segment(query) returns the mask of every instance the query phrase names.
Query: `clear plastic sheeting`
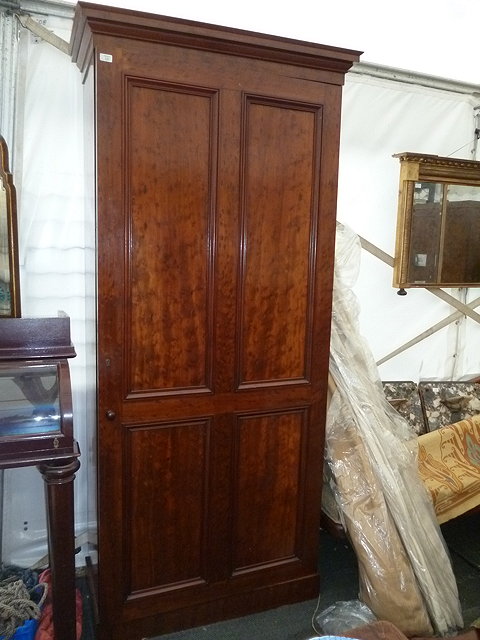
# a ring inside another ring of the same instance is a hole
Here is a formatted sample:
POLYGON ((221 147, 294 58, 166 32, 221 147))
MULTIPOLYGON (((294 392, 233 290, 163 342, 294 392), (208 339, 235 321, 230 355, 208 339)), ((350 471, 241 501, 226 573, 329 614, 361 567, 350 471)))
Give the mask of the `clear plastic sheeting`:
POLYGON ((373 356, 358 331, 358 305, 352 290, 359 269, 360 239, 347 227, 337 224, 337 237, 330 366, 332 396, 327 417, 326 457, 333 479, 335 496, 344 525, 357 555, 360 581, 359 596, 378 618, 392 622, 407 635, 449 634, 463 626, 457 586, 450 559, 429 497, 418 475, 416 436, 405 421, 390 405, 385 398, 373 356))
POLYGON ((350 630, 367 624, 376 621, 376 617, 367 605, 359 600, 354 600, 350 601, 340 601, 331 605, 316 615, 314 621, 314 628, 318 633, 319 629, 321 633, 337 636, 350 630))

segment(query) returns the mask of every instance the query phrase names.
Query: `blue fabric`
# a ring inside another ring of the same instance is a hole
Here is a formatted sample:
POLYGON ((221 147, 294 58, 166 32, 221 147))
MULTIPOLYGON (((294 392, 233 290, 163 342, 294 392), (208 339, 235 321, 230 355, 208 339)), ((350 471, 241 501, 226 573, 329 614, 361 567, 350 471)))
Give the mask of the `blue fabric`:
POLYGON ((310 640, 355 640, 348 637, 348 638, 344 636, 328 635, 324 635, 322 636, 316 636, 309 639, 310 640))

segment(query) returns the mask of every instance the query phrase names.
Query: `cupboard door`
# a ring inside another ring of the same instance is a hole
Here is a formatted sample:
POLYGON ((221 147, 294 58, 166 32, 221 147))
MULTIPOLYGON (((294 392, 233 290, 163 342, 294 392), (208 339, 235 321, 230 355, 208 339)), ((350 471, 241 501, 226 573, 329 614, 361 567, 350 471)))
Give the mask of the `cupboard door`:
POLYGON ((317 596, 318 590, 317 560, 330 321, 340 97, 343 74, 353 61, 352 53, 343 51, 340 62, 314 63, 317 51, 285 41, 285 56, 277 39, 238 32, 190 24, 191 33, 183 32, 181 21, 171 20, 156 38, 152 18, 144 14, 114 34, 105 9, 85 5, 93 35, 79 16, 73 39, 77 57, 93 51, 96 88, 98 259, 98 397, 99 597, 102 638, 140 638, 317 596))
POLYGON ((317 530, 320 499, 326 357, 329 332, 333 221, 323 213, 321 185, 333 171, 334 159, 321 160, 329 105, 326 91, 305 81, 273 81, 267 64, 247 65, 239 59, 217 61, 211 53, 189 52, 188 64, 170 47, 146 46, 131 53, 123 44, 111 43, 114 64, 98 67, 98 141, 99 361, 100 365, 99 406, 100 605, 107 627, 130 637, 162 631, 226 614, 317 595, 317 530))

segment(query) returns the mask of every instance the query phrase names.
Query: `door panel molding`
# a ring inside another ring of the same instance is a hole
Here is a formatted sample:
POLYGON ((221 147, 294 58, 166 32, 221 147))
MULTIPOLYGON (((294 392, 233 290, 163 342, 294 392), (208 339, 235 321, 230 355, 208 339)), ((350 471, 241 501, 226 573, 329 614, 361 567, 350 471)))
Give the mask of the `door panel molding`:
POLYGON ((161 592, 179 588, 183 584, 198 584, 206 582, 206 524, 208 516, 208 489, 209 445, 212 417, 202 417, 194 420, 182 420, 144 425, 123 425, 124 469, 124 505, 122 530, 126 531, 124 564, 129 586, 128 595, 155 590, 161 592))
POLYGON ((301 552, 299 544, 304 505, 303 493, 306 437, 309 414, 308 406, 281 410, 243 413, 236 416, 235 431, 235 452, 233 514, 234 559, 233 564, 235 574, 291 562, 298 562, 301 552))
POLYGON ((125 329, 126 397, 138 394, 163 395, 194 391, 200 392, 211 391, 213 383, 214 259, 217 164, 218 91, 212 89, 126 77, 125 82, 125 139, 126 177, 125 188, 126 252, 125 295, 126 325, 125 329))
POLYGON ((318 224, 318 186, 321 176, 321 153, 323 105, 264 96, 244 94, 241 145, 241 202, 241 251, 237 316, 239 329, 237 348, 236 388, 267 387, 282 384, 305 384, 310 382, 316 267, 316 239, 318 224))

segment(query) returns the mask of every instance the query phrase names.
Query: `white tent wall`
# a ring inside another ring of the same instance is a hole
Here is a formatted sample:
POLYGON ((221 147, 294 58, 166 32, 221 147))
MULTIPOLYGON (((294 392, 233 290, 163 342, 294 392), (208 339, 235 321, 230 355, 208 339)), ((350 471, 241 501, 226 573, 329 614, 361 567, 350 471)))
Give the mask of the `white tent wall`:
MULTIPOLYGON (((93 346, 89 337, 92 324, 93 247, 90 193, 84 191, 85 179, 83 141, 84 131, 81 75, 68 56, 22 29, 19 44, 14 177, 18 192, 23 316, 56 315, 60 308, 70 316, 77 357, 71 361, 75 432, 81 448, 81 467, 75 482, 76 533, 84 541, 95 529, 95 436, 92 414, 95 374, 86 363, 93 346)), ((347 76, 344 92, 337 219, 392 256, 396 221, 399 165, 392 153, 410 151, 469 157, 474 134, 475 87, 460 90, 456 83, 434 79, 413 74, 408 81, 403 72, 361 64, 347 76)), ((454 311, 451 306, 422 289, 414 290, 400 298, 392 286, 392 268, 363 250, 360 276, 355 290, 360 300, 362 332, 378 360, 454 311)), ((383 380, 460 377, 480 371, 480 328, 465 318, 459 324, 449 326, 379 367, 383 380)), ((5 471, 2 560, 30 567, 46 553, 46 530, 42 483, 35 468, 5 471)), ((72 18, 58 15, 43 16, 46 27, 68 41, 72 18)), ((298 23, 289 35, 349 47, 362 47, 361 42, 336 42, 324 36, 312 37, 310 20, 306 17, 311 33, 300 34, 298 23)), ((282 29, 270 28, 260 20, 236 25, 232 18, 230 25, 274 33, 282 29)), ((183 17, 208 20, 208 16, 192 14, 183 17)), ((93 160, 87 152, 86 165, 92 170, 93 160)), ((457 294, 473 298, 472 292, 463 291, 457 294)), ((162 13, 170 14, 162 4, 162 13)))
MULTIPOLYGON (((359 65, 348 75, 344 91, 337 218, 358 234, 391 256, 394 252, 400 161, 391 155, 407 151, 471 159, 475 143, 475 107, 480 104, 480 86, 442 83, 439 79, 366 65, 359 65)), ((421 287, 409 289, 407 296, 398 296, 392 285, 392 268, 363 250, 361 268, 355 291, 361 304, 360 325, 377 362, 456 310, 421 287)), ((480 325, 465 317, 445 327, 379 367, 380 378, 387 380, 454 379, 480 373, 480 325)), ((450 295, 468 300, 474 297, 474 290, 449 290, 450 295)))

